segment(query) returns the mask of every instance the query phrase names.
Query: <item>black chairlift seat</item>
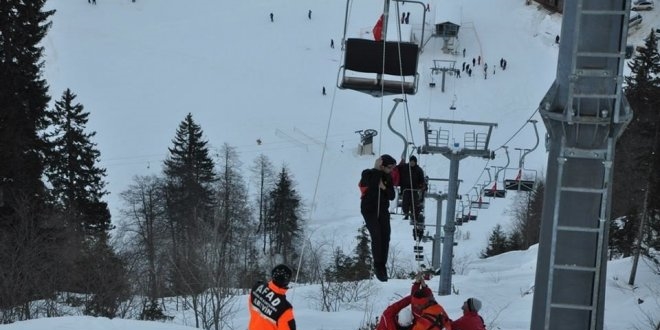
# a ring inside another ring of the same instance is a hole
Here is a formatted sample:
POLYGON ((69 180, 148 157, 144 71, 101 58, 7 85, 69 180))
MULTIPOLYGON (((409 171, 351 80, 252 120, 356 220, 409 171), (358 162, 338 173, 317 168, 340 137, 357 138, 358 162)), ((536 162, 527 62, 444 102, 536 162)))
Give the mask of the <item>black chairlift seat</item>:
POLYGON ((477 215, 473 215, 469 214, 471 215, 466 215, 463 217, 463 221, 465 222, 470 221, 475 221, 477 219, 477 215))
POLYGON ((455 225, 458 226, 462 226, 463 222, 463 217, 458 216, 460 217, 456 217, 455 221, 455 225))
POLYGON ((506 196, 506 190, 488 189, 484 189, 483 191, 483 195, 486 197, 499 198, 505 198, 506 196))
POLYGON ((483 201, 472 201, 470 202, 470 206, 471 208, 480 209, 488 209, 490 204, 489 202, 483 201))
POLYGON ((417 67, 419 56, 419 46, 415 43, 406 42, 376 41, 365 39, 350 38, 346 40, 344 65, 340 67, 338 88, 343 89, 350 89, 369 94, 376 97, 388 95, 407 94, 414 95, 417 91, 419 76, 417 72, 417 67), (352 71, 358 73, 364 73, 369 75, 349 75, 346 71, 352 71), (384 75, 395 76, 397 78, 385 79, 384 75), (383 50, 386 55, 383 57, 383 50))
POLYGON ((513 179, 509 180, 504 180, 505 189, 508 190, 515 190, 528 192, 534 190, 534 181, 528 180, 518 180, 513 179))

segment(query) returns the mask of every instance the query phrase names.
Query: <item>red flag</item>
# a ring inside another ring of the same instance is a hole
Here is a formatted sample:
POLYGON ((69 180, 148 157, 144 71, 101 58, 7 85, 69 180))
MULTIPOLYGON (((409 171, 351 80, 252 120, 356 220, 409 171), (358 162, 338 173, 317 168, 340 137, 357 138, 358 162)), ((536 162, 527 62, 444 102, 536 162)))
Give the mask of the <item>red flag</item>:
POLYGON ((492 185, 491 191, 492 193, 496 193, 497 189, 497 182, 494 182, 493 187, 492 185))
POLYGON ((521 169, 519 169, 518 173, 515 179, 516 181, 520 181, 521 179, 521 169))
POLYGON ((384 15, 382 14, 376 24, 372 30, 372 32, 374 36, 375 41, 381 41, 382 39, 382 35, 383 23, 384 15))

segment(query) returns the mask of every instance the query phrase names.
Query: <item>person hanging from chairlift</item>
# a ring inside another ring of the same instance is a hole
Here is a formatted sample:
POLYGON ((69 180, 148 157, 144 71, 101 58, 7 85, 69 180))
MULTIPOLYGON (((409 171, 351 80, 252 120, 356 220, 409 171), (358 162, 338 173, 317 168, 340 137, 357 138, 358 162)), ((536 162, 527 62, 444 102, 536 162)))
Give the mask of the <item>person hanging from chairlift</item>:
POLYGON ((389 249, 390 237, 391 233, 389 207, 389 202, 395 198, 394 187, 392 181, 391 172, 396 166, 396 160, 388 154, 384 154, 375 161, 374 168, 363 170, 359 184, 360 189, 362 193, 360 208, 371 238, 371 248, 375 274, 378 280, 384 282, 388 280, 386 267, 389 249))
POLYGON ((399 184, 401 188, 402 196, 402 211, 404 215, 404 219, 408 219, 412 216, 414 220, 418 219, 421 211, 421 204, 423 200, 423 195, 425 188, 424 172, 417 164, 417 158, 413 154, 409 159, 409 163, 405 163, 403 159, 397 167, 399 172, 399 184))

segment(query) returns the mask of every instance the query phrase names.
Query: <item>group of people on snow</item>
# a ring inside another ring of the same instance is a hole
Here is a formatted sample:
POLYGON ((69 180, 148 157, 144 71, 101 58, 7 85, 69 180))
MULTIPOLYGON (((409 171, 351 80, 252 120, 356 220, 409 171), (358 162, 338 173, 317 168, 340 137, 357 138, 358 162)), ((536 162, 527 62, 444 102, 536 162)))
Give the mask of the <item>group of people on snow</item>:
POLYGON ((465 300, 462 306, 463 315, 457 319, 452 321, 443 307, 435 299, 432 292, 420 277, 418 276, 412 286, 410 295, 408 295, 388 306, 380 317, 376 330, 485 330, 485 324, 483 318, 477 313, 481 308, 481 301, 476 298, 469 298, 465 300))
MULTIPOLYGON (((410 294, 393 303, 386 308, 380 317, 375 330, 485 330, 485 324, 483 319, 478 313, 481 308, 481 301, 476 298, 469 298, 465 300, 462 306, 463 315, 455 320, 451 320, 443 307, 435 299, 431 290, 424 281, 423 275, 419 273, 412 285, 410 294)), ((257 282, 250 291, 248 298, 248 304, 250 316, 248 330, 296 330, 296 324, 293 312, 293 307, 286 297, 286 293, 293 274, 292 269, 283 264, 274 267, 271 272, 271 279, 267 282, 257 282)))

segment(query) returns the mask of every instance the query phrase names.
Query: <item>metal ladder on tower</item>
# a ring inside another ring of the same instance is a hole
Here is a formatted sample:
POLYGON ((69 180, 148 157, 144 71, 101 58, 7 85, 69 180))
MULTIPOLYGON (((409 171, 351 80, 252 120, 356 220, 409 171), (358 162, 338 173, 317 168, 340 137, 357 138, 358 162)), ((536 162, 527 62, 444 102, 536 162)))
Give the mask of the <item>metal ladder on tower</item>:
MULTIPOLYGON (((553 213, 553 226, 556 230, 552 237, 550 257, 549 292, 546 299, 545 329, 550 328, 552 309, 570 310, 579 313, 590 312, 589 330, 596 329, 598 304, 602 277, 601 273, 607 232, 608 197, 615 143, 615 139, 602 133, 598 141, 594 141, 593 145, 568 145, 566 138, 562 139, 558 160, 556 203, 553 213), (572 197, 587 194, 600 201, 597 219, 593 219, 589 225, 568 223, 560 220, 560 204, 572 197), (588 276, 593 278, 593 289, 589 301, 583 301, 578 303, 561 301, 555 296, 553 288, 563 283, 554 283, 557 271, 572 277, 588 276), (558 239, 559 235, 569 235, 597 241, 594 258, 583 264, 565 262, 570 259, 558 255, 558 239), (568 162, 597 161, 602 163, 602 179, 599 184, 578 182, 567 183, 564 177, 564 170, 568 162)), ((604 52, 579 49, 580 37, 585 38, 579 27, 574 30, 572 68, 569 80, 568 96, 563 120, 572 130, 574 140, 584 142, 584 136, 580 137, 581 127, 590 126, 585 132, 598 132, 600 128, 605 129, 613 123, 620 123, 623 119, 618 117, 621 111, 622 88, 611 88, 615 81, 620 87, 623 77, 603 64, 602 69, 596 65, 588 66, 583 63, 608 63, 608 61, 619 61, 619 66, 624 66, 627 28, 625 24, 617 52, 604 52), (580 108, 585 103, 585 109, 580 108)), ((579 9, 576 15, 577 27, 592 23, 599 19, 620 19, 625 22, 630 6, 629 0, 625 0, 624 8, 620 10, 607 10, 583 8, 584 0, 577 0, 579 9)))
MULTIPOLYGON (((554 273, 558 270, 565 272, 586 273, 593 276, 593 291, 589 304, 573 304, 554 301, 551 289, 547 297, 546 309, 559 308, 580 311, 587 311, 591 313, 591 330, 595 329, 597 304, 600 292, 599 287, 601 279, 600 273, 603 260, 604 238, 607 222, 607 200, 610 172, 612 168, 612 158, 614 147, 614 142, 610 138, 606 149, 598 151, 572 148, 562 145, 561 149, 557 177, 560 189, 557 189, 556 204, 553 217, 553 226, 559 232, 571 233, 577 235, 594 236, 598 244, 593 265, 585 265, 557 263, 556 253, 557 246, 556 241, 557 235, 553 235, 551 247, 550 288, 554 285, 563 285, 563 283, 553 283, 554 273), (565 224, 559 225, 559 206, 562 201, 564 193, 593 194, 597 196, 600 201, 599 215, 595 226, 574 226, 565 224), (603 180, 600 187, 587 187, 574 185, 570 186, 564 185, 563 170, 567 162, 580 159, 601 159, 604 167, 603 180)), ((551 311, 547 311, 545 320, 546 328, 549 328, 551 311)))

